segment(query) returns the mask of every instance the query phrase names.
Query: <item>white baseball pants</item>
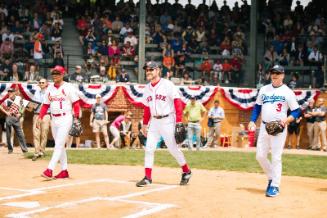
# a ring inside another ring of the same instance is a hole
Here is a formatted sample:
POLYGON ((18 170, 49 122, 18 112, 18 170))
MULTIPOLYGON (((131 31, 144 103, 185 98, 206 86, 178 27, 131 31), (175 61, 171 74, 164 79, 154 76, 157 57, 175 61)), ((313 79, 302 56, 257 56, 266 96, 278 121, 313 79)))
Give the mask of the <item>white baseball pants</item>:
POLYGON ((67 156, 66 151, 65 144, 67 140, 69 131, 70 130, 72 126, 73 118, 70 114, 64 116, 58 117, 52 117, 51 126, 52 133, 55 143, 54 151, 52 157, 48 166, 48 169, 54 170, 57 163, 60 161, 62 171, 63 170, 67 170, 67 156))
POLYGON ((177 145, 174 134, 175 134, 175 117, 172 115, 168 115, 170 116, 160 119, 152 118, 149 125, 149 129, 147 134, 147 138, 145 150, 145 168, 152 168, 154 163, 154 153, 161 136, 162 136, 167 147, 172 156, 176 159, 179 165, 182 166, 186 164, 186 161, 184 155, 177 145))
POLYGON ((260 127, 260 131, 259 133, 256 151, 256 158, 269 180, 272 179, 271 186, 279 187, 281 181, 282 167, 282 154, 287 134, 287 128, 284 128, 283 132, 275 136, 268 135, 265 129, 265 124, 262 123, 260 127), (269 149, 271 152, 271 162, 268 158, 269 149))

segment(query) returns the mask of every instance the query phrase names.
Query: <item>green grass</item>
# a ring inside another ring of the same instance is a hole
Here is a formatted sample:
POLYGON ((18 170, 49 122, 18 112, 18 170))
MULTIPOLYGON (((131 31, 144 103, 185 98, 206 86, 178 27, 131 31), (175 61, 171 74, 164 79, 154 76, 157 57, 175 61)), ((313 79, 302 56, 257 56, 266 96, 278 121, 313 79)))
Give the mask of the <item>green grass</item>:
MULTIPOLYGON (((239 152, 206 151, 195 152, 184 151, 187 161, 191 167, 191 168, 213 170, 221 170, 247 172, 258 173, 256 172, 263 172, 255 159, 255 153, 239 152)), ((77 150, 69 150, 68 153, 69 163, 84 164, 89 164, 122 165, 143 166, 144 160, 144 150, 77 150)), ((327 179, 327 156, 300 155, 284 154, 283 157, 283 175, 322 178, 327 179)), ((177 167, 179 166, 167 150, 159 150, 155 152, 155 165, 165 167, 177 167)), ((51 155, 51 152, 47 152, 46 159, 50 159, 51 155)), ((30 154, 26 157, 32 158, 32 154, 30 154)))

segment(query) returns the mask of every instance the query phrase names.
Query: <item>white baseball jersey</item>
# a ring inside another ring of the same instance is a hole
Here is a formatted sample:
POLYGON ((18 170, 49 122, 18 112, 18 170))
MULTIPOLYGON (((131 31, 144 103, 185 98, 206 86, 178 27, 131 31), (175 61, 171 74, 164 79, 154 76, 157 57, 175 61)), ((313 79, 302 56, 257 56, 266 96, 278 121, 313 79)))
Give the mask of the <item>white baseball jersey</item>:
POLYGON ((175 85, 170 81, 166 79, 162 78, 161 78, 159 82, 153 87, 150 82, 147 84, 144 91, 144 104, 150 108, 151 115, 154 116, 160 116, 175 113, 174 100, 180 98, 180 97, 179 93, 175 85))
POLYGON ((256 104, 263 106, 261 112, 263 121, 268 122, 278 120, 282 120, 286 118, 288 109, 294 110, 300 107, 296 99, 296 97, 293 91, 285 85, 285 84, 275 89, 271 84, 264 86, 260 89, 259 94, 257 98, 256 104))
POLYGON ((45 104, 49 104, 50 106, 50 110, 51 114, 53 114, 72 113, 72 103, 78 100, 79 100, 79 98, 74 88, 71 84, 65 82, 58 88, 57 88, 52 84, 48 86, 43 103, 45 104))

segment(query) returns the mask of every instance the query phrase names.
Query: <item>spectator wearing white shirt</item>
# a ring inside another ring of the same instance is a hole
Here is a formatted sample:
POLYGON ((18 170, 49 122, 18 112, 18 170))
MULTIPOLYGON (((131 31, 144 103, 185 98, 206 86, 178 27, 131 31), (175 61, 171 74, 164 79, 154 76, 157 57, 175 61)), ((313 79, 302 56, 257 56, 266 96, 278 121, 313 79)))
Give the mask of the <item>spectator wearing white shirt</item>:
POLYGON ((126 22, 125 26, 122 27, 119 34, 121 35, 119 36, 126 37, 128 32, 131 31, 133 31, 128 22, 127 24, 126 22))
POLYGON ((219 100, 215 100, 214 103, 214 107, 213 107, 209 110, 208 117, 208 121, 209 133, 208 140, 206 146, 216 148, 214 147, 218 147, 220 144, 221 123, 221 122, 225 117, 224 109, 223 108, 219 106, 219 100))
POLYGON ((317 65, 317 64, 321 63, 323 57, 322 56, 321 52, 319 51, 318 50, 316 46, 314 46, 312 51, 311 52, 308 57, 308 61, 312 63, 313 65, 317 65))
POLYGON ((134 34, 133 36, 133 30, 129 29, 131 30, 128 30, 128 34, 124 39, 124 44, 127 44, 127 42, 130 42, 131 46, 134 47, 138 44, 138 41, 136 37, 135 36, 134 34))

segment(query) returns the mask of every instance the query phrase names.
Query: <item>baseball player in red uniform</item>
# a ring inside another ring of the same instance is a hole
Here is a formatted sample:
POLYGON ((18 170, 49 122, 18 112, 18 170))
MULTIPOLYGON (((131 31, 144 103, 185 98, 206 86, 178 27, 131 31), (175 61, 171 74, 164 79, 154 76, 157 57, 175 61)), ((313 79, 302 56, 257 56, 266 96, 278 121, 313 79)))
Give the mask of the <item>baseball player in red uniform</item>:
POLYGON ((154 161, 154 153, 158 142, 162 136, 169 151, 177 161, 183 171, 180 185, 185 185, 188 183, 191 176, 191 171, 186 162, 184 155, 178 147, 175 138, 175 129, 176 123, 182 123, 182 116, 183 106, 177 89, 171 81, 161 78, 160 77, 161 70, 156 62, 150 61, 144 65, 147 80, 150 81, 145 88, 143 99, 145 104, 143 120, 143 131, 147 137, 147 140, 145 150, 145 177, 140 181, 136 183, 136 187, 142 187, 152 183, 152 169, 154 161))
POLYGON ((54 83, 49 86, 46 92, 44 101, 42 106, 40 112, 38 119, 38 126, 43 117, 46 115, 48 109, 50 108, 51 118, 51 128, 53 137, 55 142, 55 146, 53 154, 47 169, 40 175, 48 179, 53 178, 53 172, 58 161, 60 161, 61 165, 61 171, 54 178, 59 179, 68 178, 69 176, 67 169, 67 156, 65 146, 66 140, 68 136, 69 131, 72 126, 73 122, 78 120, 80 108, 79 103, 79 98, 75 90, 72 85, 63 81, 63 79, 65 72, 65 68, 57 65, 53 68, 51 73, 54 83))

